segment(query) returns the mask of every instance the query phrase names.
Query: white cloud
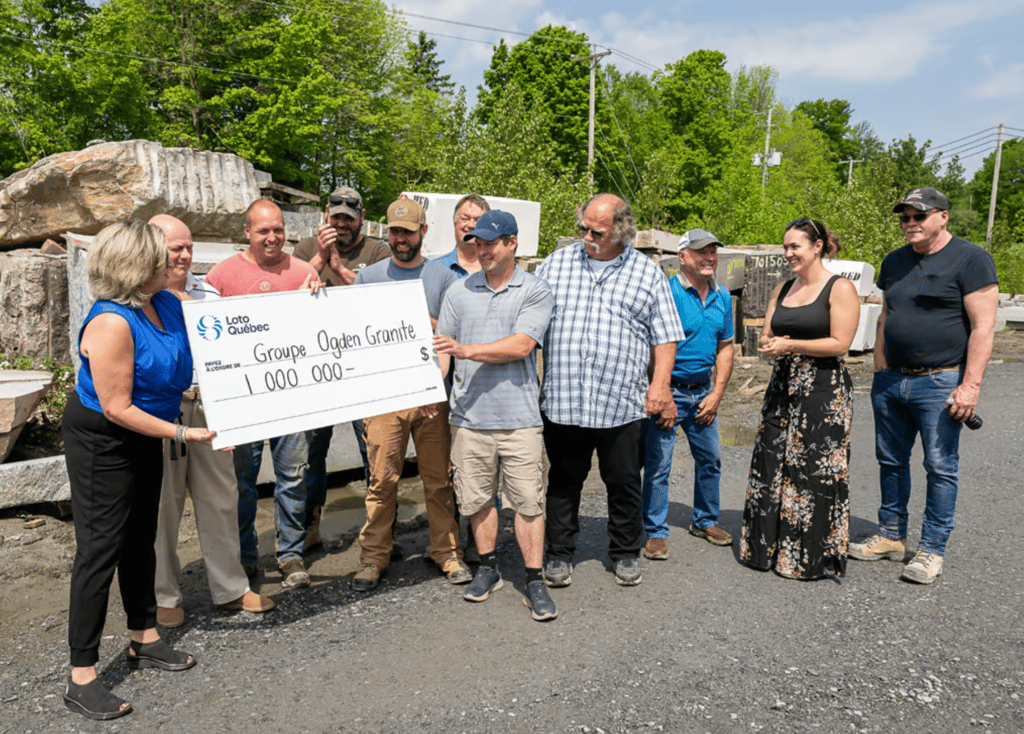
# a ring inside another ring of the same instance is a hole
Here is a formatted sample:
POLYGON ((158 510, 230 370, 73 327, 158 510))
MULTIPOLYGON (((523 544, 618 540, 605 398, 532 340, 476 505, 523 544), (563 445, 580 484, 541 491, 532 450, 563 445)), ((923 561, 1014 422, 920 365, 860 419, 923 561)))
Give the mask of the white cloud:
POLYGON ((984 81, 973 90, 974 96, 983 99, 1004 99, 1019 98, 1024 92, 1024 64, 1011 64, 1000 70, 994 68, 990 60, 987 64, 988 72, 984 81))

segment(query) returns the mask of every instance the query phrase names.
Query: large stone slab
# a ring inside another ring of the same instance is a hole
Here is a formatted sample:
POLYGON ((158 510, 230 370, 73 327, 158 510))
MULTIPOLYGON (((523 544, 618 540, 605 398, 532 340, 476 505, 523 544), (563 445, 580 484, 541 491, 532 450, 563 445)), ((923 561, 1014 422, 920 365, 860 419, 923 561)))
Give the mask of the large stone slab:
POLYGON ((0 464, 0 508, 15 507, 39 503, 65 501, 70 500, 70 490, 64 456, 57 456, 47 458, 4 464, 0 464))
POLYGON ((0 321, 0 352, 6 352, 9 357, 22 356, 37 358, 51 356, 57 363, 66 364, 71 361, 68 330, 68 289, 66 255, 46 255, 34 250, 23 249, 0 254, 0 303, 4 316, 0 321))
POLYGON ((46 240, 70 230, 93 235, 108 224, 129 219, 146 219, 161 212, 179 217, 190 227, 194 238, 236 240, 242 237, 242 213, 260 193, 252 164, 235 155, 185 148, 165 148, 159 143, 141 139, 112 143, 98 143, 80 151, 60 153, 43 159, 0 182, 0 245, 12 245, 46 240))

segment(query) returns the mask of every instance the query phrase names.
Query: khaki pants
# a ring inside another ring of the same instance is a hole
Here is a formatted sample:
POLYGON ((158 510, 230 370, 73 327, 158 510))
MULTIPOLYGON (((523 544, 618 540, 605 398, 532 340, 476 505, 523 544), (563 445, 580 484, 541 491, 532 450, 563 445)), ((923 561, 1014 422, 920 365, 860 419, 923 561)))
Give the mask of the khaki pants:
POLYGON ((450 557, 461 557, 458 541, 458 529, 454 512, 453 490, 450 480, 450 450, 449 407, 447 403, 438 403, 438 416, 431 419, 423 417, 417 408, 376 416, 363 420, 370 471, 370 481, 366 501, 367 519, 359 537, 361 548, 361 563, 383 569, 388 566, 393 542, 392 527, 395 519, 398 483, 403 467, 410 435, 415 445, 419 471, 423 483, 426 508, 430 531, 430 550, 432 559, 440 566, 450 557))
MULTIPOLYGON (((155 546, 156 554, 155 592, 158 606, 173 608, 183 603, 178 580, 181 572, 177 551, 179 527, 183 512, 186 491, 190 492, 194 508, 196 525, 213 603, 219 605, 238 599, 249 590, 248 580, 240 562, 238 522, 238 492, 231 452, 217 451, 204 444, 188 443, 185 456, 180 456, 180 447, 165 439, 163 445, 163 475, 155 546), (177 453, 179 458, 171 460, 170 451, 177 453)), ((188 426, 207 427, 201 400, 184 399, 181 404, 182 423, 188 426)))

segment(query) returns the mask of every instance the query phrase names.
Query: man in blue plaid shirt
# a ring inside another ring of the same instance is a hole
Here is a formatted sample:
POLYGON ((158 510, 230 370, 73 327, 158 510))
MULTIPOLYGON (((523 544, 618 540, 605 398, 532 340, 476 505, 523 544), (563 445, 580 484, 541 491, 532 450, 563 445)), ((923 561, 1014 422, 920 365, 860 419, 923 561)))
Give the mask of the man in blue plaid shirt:
POLYGON ((665 428, 674 425, 677 410, 669 387, 677 342, 685 338, 667 279, 655 263, 630 246, 637 229, 629 204, 613 194, 598 194, 576 210, 581 241, 557 251, 545 259, 536 273, 552 287, 556 305, 544 344, 544 370, 541 395, 545 445, 550 464, 547 498, 545 582, 551 587, 569 586, 578 535, 581 492, 596 448, 601 476, 607 488, 609 549, 617 583, 632 587, 643 580, 638 561, 643 537, 641 478, 644 431, 647 415, 656 416, 665 428))

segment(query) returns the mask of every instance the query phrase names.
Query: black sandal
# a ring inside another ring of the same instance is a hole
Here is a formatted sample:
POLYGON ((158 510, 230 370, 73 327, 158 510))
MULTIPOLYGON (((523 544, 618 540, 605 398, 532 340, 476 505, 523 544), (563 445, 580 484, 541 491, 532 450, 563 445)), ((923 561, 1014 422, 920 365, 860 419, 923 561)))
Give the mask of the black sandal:
POLYGON ((130 642, 130 650, 127 655, 128 668, 132 670, 143 668, 155 668, 168 671, 183 671, 193 667, 196 663, 194 656, 188 653, 174 650, 162 638, 150 643, 130 642))
POLYGON ((87 684, 75 684, 69 676, 66 691, 63 696, 65 707, 69 710, 80 714, 87 718, 94 720, 108 720, 118 718, 127 714, 133 710, 130 703, 118 697, 105 688, 98 677, 87 684))

